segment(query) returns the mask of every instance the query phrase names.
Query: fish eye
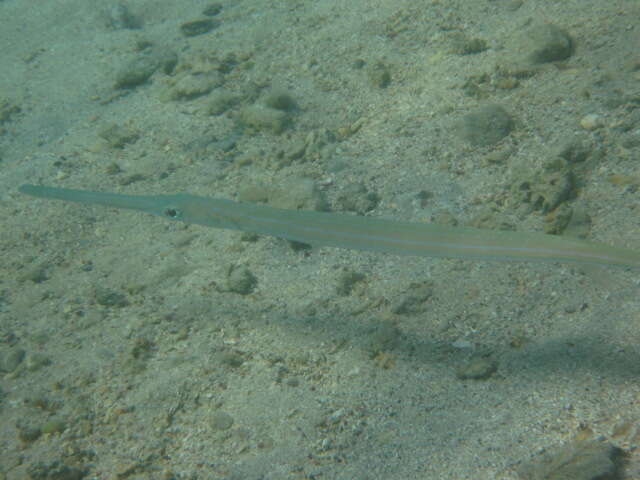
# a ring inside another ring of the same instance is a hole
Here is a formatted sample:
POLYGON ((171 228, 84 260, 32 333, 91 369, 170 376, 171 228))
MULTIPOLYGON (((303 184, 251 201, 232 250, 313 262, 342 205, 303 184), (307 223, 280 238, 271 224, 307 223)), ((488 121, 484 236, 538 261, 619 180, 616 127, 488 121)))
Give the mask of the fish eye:
POLYGON ((181 214, 180 210, 173 207, 167 207, 163 212, 163 214, 167 217, 172 219, 176 219, 180 218, 181 214))

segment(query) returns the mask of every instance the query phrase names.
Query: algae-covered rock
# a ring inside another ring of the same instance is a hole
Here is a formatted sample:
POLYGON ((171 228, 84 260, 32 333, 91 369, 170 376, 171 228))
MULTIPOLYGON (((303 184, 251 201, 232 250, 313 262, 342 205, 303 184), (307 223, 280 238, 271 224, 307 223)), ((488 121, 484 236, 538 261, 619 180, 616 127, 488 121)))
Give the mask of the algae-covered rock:
POLYGON ((241 108, 238 119, 243 125, 248 126, 260 131, 266 131, 278 134, 282 132, 288 125, 290 120, 288 114, 284 111, 269 107, 265 105, 257 104, 241 108))
POLYGON ((110 6, 104 13, 105 22, 107 27, 114 30, 127 29, 138 29, 142 27, 142 19, 131 12, 131 11, 124 2, 119 2, 110 6))
POLYGON ((396 348, 399 344, 402 337, 402 332, 398 326, 392 321, 384 321, 376 327, 369 337, 367 345, 367 349, 372 356, 374 356, 382 352, 389 352, 396 348))
POLYGON ((378 88, 386 88, 390 84, 391 80, 391 73, 389 67, 385 64, 381 62, 377 62, 367 69, 367 76, 371 85, 372 85, 378 88))
POLYGON ((374 192, 368 190, 364 184, 360 183, 354 183, 346 186, 340 193, 337 199, 337 203, 342 210, 355 212, 359 214, 363 214, 376 208, 380 201, 380 197, 374 192))
POLYGON ((172 81, 170 85, 163 93, 161 97, 163 101, 190 100, 200 97, 207 94, 223 84, 223 79, 221 74, 216 71, 212 70, 207 72, 183 72, 174 79, 172 81))
POLYGON ((64 420, 60 419, 52 419, 47 421, 42 425, 41 430, 43 434, 56 434, 64 432, 67 428, 67 424, 64 420))
POLYGON ((433 297, 434 287, 431 281, 412 282, 394 302, 391 306, 390 309, 393 313, 401 315, 412 314, 418 314, 424 312, 427 307, 426 306, 430 299, 433 297))
POLYGON ((488 47, 485 40, 475 37, 471 37, 462 32, 452 32, 447 37, 449 45, 449 52, 453 54, 462 55, 467 55, 476 54, 486 50, 488 47))
POLYGON ((515 179, 512 186, 513 197, 520 204, 528 204, 531 210, 540 210, 544 213, 552 211, 562 203, 576 196, 576 188, 575 177, 568 162, 562 158, 556 157, 546 161, 542 168, 520 173, 515 179))
POLYGON ((485 380, 492 376, 497 370, 497 363, 492 358, 482 355, 476 355, 457 368, 456 373, 457 378, 464 380, 485 380))
POLYGON ((243 295, 247 295, 253 291, 257 285, 258 281, 254 274, 246 267, 242 266, 239 267, 233 266, 228 270, 227 285, 229 291, 243 295))
MULTIPOLYGON (((66 480, 81 480, 87 476, 88 470, 89 469, 80 467, 68 465, 61 460, 56 460, 49 463, 38 462, 27 466, 27 475, 30 480, 43 480, 47 479, 66 480)), ((123 478, 120 474, 117 476, 123 478)))
POLYGON ((140 135, 138 131, 130 127, 113 123, 114 124, 109 124, 103 127, 98 134, 101 138, 105 140, 107 144, 110 148, 122 149, 128 144, 134 143, 139 139, 140 135))
POLYGON ((574 42, 570 35, 563 29, 553 24, 546 23, 546 24, 535 25, 519 33, 513 41, 512 47, 522 63, 536 64, 540 64, 568 59, 574 53, 574 42))
POLYGON ((344 269, 340 274, 337 280, 336 293, 341 296, 346 296, 351 294, 357 284, 363 282, 367 277, 362 273, 354 271, 349 269, 344 269))
POLYGON ((228 430, 233 425, 234 421, 233 417, 225 412, 219 411, 212 415, 210 424, 213 430, 220 431, 228 430))
POLYGON ((21 107, 16 103, 6 98, 0 97, 0 125, 9 121, 10 121, 11 117, 21 111, 21 107))
POLYGON ((192 37, 208 33, 218 27, 221 23, 217 21, 210 18, 206 18, 204 19, 198 19, 191 21, 186 22, 180 25, 180 30, 182 34, 186 37, 192 37))
POLYGON ((123 65, 117 73, 114 84, 114 88, 118 89, 135 87, 144 83, 158 70, 162 70, 166 73, 171 73, 177 62, 177 55, 171 51, 162 51, 158 50, 144 53, 135 57, 123 65))
POLYGON ((295 177, 283 181, 279 184, 274 184, 258 183, 247 185, 239 191, 238 198, 241 201, 255 203, 266 203, 274 207, 295 210, 307 210, 328 211, 328 204, 324 193, 318 189, 314 181, 304 178, 295 177))
POLYGON ((203 15, 208 16, 216 16, 222 12, 223 6, 220 2, 215 2, 208 4, 203 10, 203 15))
POLYGON ((460 122, 456 125, 456 131, 461 138, 473 146, 489 146, 495 144, 504 138, 511 132, 514 123, 511 117, 503 107, 493 104, 488 104, 464 116, 460 122))
POLYGON ((240 102, 240 97, 223 89, 218 89, 213 92, 207 102, 205 109, 207 114, 216 116, 224 113, 235 105, 240 102))
POLYGON ((577 439, 558 448, 549 449, 549 452, 532 461, 521 466, 518 473, 523 480, 585 480, 610 479, 618 478, 617 474, 619 469, 619 451, 612 444, 591 439, 577 439))
POLYGON ((293 97, 287 90, 276 88, 267 93, 261 102, 267 107, 282 111, 289 112, 297 109, 298 107, 297 103, 293 97))

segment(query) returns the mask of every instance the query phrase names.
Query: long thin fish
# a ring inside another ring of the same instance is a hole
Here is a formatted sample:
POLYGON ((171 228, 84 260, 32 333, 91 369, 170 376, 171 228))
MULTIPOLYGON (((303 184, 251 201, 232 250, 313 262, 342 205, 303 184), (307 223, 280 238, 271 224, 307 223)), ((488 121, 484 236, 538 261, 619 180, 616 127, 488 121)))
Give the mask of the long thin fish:
POLYGON ((407 255, 434 257, 449 257, 480 260, 564 262, 607 265, 640 268, 640 253, 629 249, 576 239, 539 233, 529 233, 437 225, 426 223, 408 222, 333 213, 280 209, 262 205, 182 194, 172 195, 139 196, 77 190, 23 184, 18 191, 35 197, 56 199, 86 204, 136 210, 183 222, 268 235, 318 246, 324 246, 407 255))

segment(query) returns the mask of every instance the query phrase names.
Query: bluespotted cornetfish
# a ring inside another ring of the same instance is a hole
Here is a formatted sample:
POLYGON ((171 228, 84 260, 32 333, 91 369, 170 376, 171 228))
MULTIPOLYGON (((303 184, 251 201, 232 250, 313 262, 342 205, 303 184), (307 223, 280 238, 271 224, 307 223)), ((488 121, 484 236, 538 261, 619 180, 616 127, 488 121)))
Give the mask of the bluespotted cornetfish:
POLYGON ((565 237, 546 234, 447 226, 428 223, 400 221, 371 217, 313 211, 281 209, 263 205, 181 194, 171 195, 129 195, 31 185, 22 185, 18 191, 35 197, 63 200, 88 205, 98 205, 139 211, 182 222, 269 235, 312 245, 427 257, 448 257, 479 260, 569 262, 640 268, 640 253, 630 249, 565 237))

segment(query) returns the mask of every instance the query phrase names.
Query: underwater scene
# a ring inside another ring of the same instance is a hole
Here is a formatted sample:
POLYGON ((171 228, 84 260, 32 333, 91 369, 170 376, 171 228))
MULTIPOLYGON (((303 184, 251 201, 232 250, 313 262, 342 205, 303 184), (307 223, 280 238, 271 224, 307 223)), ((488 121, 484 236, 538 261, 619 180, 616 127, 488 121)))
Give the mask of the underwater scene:
POLYGON ((0 480, 491 480, 640 480, 640 21, 638 0, 48 0, 0 0, 0 480))

